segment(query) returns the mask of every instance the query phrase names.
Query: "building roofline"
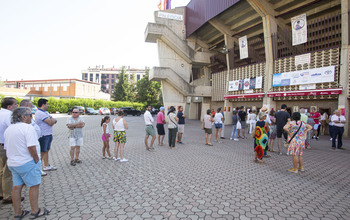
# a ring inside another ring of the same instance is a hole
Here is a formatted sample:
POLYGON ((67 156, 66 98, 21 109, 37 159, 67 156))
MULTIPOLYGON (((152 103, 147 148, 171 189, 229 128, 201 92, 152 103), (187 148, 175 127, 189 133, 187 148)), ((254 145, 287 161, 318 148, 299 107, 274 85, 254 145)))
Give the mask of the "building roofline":
POLYGON ((69 79, 54 79, 38 80, 17 80, 5 81, 5 83, 9 83, 24 82, 47 82, 64 81, 78 81, 87 83, 101 85, 98 83, 92 82, 84 80, 76 79, 77 78, 73 78, 69 79))

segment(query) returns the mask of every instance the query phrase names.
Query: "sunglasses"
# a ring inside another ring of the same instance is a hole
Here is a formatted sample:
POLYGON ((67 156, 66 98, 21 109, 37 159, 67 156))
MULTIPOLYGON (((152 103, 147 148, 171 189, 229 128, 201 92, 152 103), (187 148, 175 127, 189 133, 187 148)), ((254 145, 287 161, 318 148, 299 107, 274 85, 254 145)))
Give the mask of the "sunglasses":
POLYGON ((78 112, 71 112, 74 113, 80 113, 78 112))

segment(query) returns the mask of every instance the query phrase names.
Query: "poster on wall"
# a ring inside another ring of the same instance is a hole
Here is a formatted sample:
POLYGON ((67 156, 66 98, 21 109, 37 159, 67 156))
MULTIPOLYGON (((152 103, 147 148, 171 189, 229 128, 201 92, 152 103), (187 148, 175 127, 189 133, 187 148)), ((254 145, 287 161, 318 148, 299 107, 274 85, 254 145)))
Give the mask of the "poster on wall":
POLYGON ((248 78, 249 79, 244 79, 244 90, 249 90, 250 86, 250 79, 248 78))
POLYGON ((262 88, 262 76, 258 76, 260 77, 252 78, 248 78, 246 79, 229 81, 229 90, 227 91, 231 91, 248 90, 258 89, 262 88))
POLYGON ((261 89, 262 87, 262 76, 258 76, 260 77, 256 77, 255 89, 261 89))
POLYGON ((335 70, 335 66, 326 66, 328 67, 323 67, 319 68, 304 70, 295 71, 291 72, 279 73, 273 75, 273 87, 286 86, 297 85, 310 84, 321 83, 330 82, 334 82, 335 70))
POLYGON ((307 19, 306 14, 301 14, 301 15, 291 18, 292 34, 292 45, 294 46, 302 44, 307 42, 307 19))
POLYGON ((247 36, 242 36, 244 37, 239 38, 239 42, 240 54, 240 59, 243 59, 248 58, 248 49, 247 36))

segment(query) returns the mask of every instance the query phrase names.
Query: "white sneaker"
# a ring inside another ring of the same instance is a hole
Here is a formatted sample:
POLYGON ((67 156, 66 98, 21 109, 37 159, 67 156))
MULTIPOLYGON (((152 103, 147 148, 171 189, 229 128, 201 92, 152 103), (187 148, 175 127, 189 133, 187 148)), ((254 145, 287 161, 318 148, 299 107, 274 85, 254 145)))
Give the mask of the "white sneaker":
POLYGON ((232 140, 232 138, 229 139, 232 140))
POLYGON ((330 138, 330 141, 332 141, 332 138, 330 138))
POLYGON ((48 166, 43 168, 43 171, 52 171, 57 170, 57 168, 50 165, 48 166))
POLYGON ((125 158, 123 159, 121 159, 120 162, 127 162, 129 160, 125 158))
POLYGON ((222 143, 222 141, 218 141, 218 143, 222 143))
POLYGON ((279 152, 279 155, 282 155, 282 152, 279 152))
POLYGON ((121 159, 119 157, 117 158, 113 157, 113 160, 117 161, 121 159))
POLYGON ((41 172, 41 176, 46 176, 48 174, 46 173, 45 173, 42 169, 41 172))
POLYGON ((239 139, 237 138, 235 139, 233 140, 235 141, 239 141, 239 139))

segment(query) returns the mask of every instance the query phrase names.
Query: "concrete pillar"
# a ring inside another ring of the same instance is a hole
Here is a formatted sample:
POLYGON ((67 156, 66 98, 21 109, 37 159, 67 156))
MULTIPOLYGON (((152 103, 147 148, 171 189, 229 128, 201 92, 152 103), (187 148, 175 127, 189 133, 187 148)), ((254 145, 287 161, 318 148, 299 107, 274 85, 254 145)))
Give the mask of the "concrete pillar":
MULTIPOLYGON (((227 100, 225 98, 224 103, 224 110, 225 110, 226 107, 226 111, 224 111, 224 116, 225 118, 224 124, 227 125, 232 124, 232 108, 233 104, 227 100), (230 112, 228 111, 229 107, 231 111, 230 112)), ((230 57, 229 53, 226 53, 227 72, 226 83, 225 94, 229 93, 228 92, 230 67, 230 57)), ((225 33, 224 37, 227 50, 233 48, 234 46, 234 40, 230 35, 226 34, 225 33)))
MULTIPOLYGON (((265 53, 266 61, 265 74, 263 77, 263 85, 264 91, 268 92, 272 90, 274 64, 273 50, 272 41, 272 35, 273 33, 277 33, 277 24, 274 18, 269 15, 265 15, 267 16, 262 17, 263 21, 264 36, 265 46, 265 53)), ((276 111, 276 102, 271 98, 267 97, 267 95, 266 95, 263 100, 263 105, 265 105, 269 110, 273 107, 276 111)))
MULTIPOLYGON (((350 36, 349 29, 349 10, 350 0, 342 0, 341 3, 341 11, 342 19, 341 17, 342 31, 342 39, 341 56, 340 71, 339 80, 340 84, 343 88, 342 94, 338 96, 338 108, 345 108, 345 116, 347 120, 347 122, 350 118, 349 111, 349 102, 348 98, 349 92, 349 83, 348 85, 349 79, 349 50, 350 52, 349 41, 350 36)), ((346 123, 345 126, 344 136, 347 137, 349 136, 349 123, 346 123)))

